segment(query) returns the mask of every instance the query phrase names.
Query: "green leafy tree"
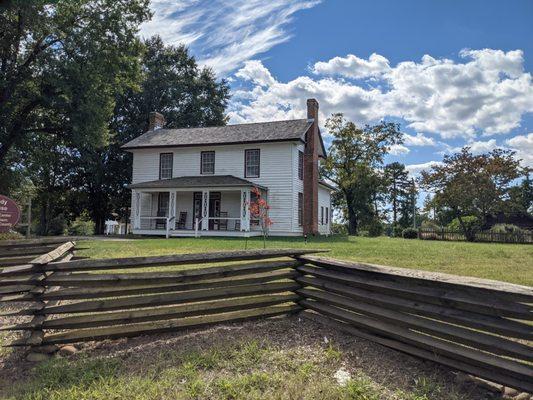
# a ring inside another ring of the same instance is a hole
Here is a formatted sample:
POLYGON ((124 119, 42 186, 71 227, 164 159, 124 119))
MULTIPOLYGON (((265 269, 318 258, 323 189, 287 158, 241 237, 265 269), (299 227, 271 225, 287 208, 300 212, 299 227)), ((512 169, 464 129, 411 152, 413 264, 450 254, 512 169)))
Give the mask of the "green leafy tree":
POLYGON ((377 169, 383 164, 383 159, 392 145, 403 143, 402 134, 399 129, 399 125, 395 123, 382 122, 374 126, 357 127, 354 123, 346 120, 341 113, 331 115, 326 122, 326 127, 333 138, 329 151, 328 157, 323 164, 321 170, 321 174, 336 184, 344 199, 346 207, 344 211, 348 221, 348 230, 350 234, 357 234, 360 224, 371 221, 376 218, 377 196, 382 179, 377 169))
POLYGON ((520 214, 525 215, 533 213, 533 186, 529 175, 531 171, 528 169, 525 173, 526 175, 520 184, 509 189, 509 206, 507 210, 508 213, 520 214))
POLYGON ((110 127, 113 134, 107 146, 99 148, 91 147, 80 149, 80 156, 76 168, 78 179, 76 186, 82 188, 85 201, 82 207, 88 209, 96 225, 96 233, 102 233, 105 220, 113 213, 124 219, 128 218, 131 195, 126 186, 131 180, 131 154, 121 150, 121 145, 145 132, 148 126, 148 116, 151 111, 158 111, 164 114, 167 128, 175 128, 224 125, 227 120, 225 111, 229 97, 229 88, 225 80, 218 80, 210 68, 199 68, 194 58, 190 56, 186 47, 165 45, 159 37, 153 37, 145 42, 145 50, 142 60, 142 78, 137 89, 131 89, 118 96, 110 127))
POLYGON ((476 216, 483 226, 486 215, 495 214, 503 210, 513 181, 525 174, 520 165, 520 160, 515 159, 515 152, 507 150, 497 149, 485 154, 473 155, 467 146, 458 153, 445 156, 441 165, 434 165, 431 170, 422 172, 421 183, 425 189, 434 193, 432 201, 437 208, 444 208, 452 210, 467 239, 472 242, 475 238, 475 232, 466 225, 465 216, 476 216))
POLYGON ((385 166, 383 171, 384 183, 386 190, 386 199, 391 203, 393 216, 392 221, 394 226, 398 221, 398 215, 400 207, 409 197, 409 192, 410 182, 408 174, 404 164, 398 162, 394 162, 385 166))
POLYGON ((116 96, 134 85, 138 79, 141 44, 136 35, 140 24, 149 18, 148 0, 60 0, 53 2, 38 0, 32 1, 13 0, 3 2, 0 17, 0 174, 3 180, 2 185, 7 191, 12 186, 10 181, 37 133, 55 135, 67 147, 86 147, 104 145, 109 137, 108 121, 112 115, 116 96))
POLYGON ((416 212, 417 208, 416 203, 418 196, 418 190, 414 181, 415 180, 408 180, 405 190, 404 195, 401 200, 399 210, 400 217, 398 221, 399 224, 402 228, 413 227, 413 222, 416 218, 417 223, 415 224, 419 227, 419 220, 420 216, 416 212))

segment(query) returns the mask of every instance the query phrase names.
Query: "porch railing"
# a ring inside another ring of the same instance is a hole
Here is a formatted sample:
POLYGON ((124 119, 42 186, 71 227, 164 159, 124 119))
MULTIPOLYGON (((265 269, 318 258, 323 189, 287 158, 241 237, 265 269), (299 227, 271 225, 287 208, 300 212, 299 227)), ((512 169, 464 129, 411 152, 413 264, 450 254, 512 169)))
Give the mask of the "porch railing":
MULTIPOLYGON (((166 237, 169 238, 170 234, 170 228, 171 224, 175 219, 175 217, 168 217, 146 216, 140 216, 141 226, 142 229, 142 221, 144 220, 148 220, 149 222, 153 220, 156 221, 160 220, 164 221, 165 225, 163 229, 166 231, 166 237)), ((151 223, 148 229, 152 229, 151 223)), ((157 230, 157 226, 156 224, 156 228, 157 230)))
POLYGON ((205 220, 209 221, 210 220, 218 220, 237 221, 241 221, 241 218, 237 217, 204 217, 202 218, 196 218, 195 221, 195 237, 199 237, 199 233, 200 229, 199 229, 203 221, 205 220))

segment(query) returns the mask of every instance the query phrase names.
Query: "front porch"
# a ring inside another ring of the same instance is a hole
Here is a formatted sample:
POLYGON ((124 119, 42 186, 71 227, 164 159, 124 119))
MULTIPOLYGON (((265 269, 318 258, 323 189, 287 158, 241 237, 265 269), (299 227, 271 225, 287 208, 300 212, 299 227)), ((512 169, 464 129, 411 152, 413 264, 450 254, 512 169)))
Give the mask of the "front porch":
MULTIPOLYGON (((226 179, 221 180, 214 176, 209 180, 229 182, 234 184, 239 183, 241 187, 218 184, 211 187, 184 187, 184 178, 177 178, 160 181, 148 182, 141 184, 132 185, 132 225, 134 234, 174 237, 208 236, 245 237, 261 235, 259 221, 251 218, 248 205, 252 197, 252 182, 233 177, 219 177, 226 179), (154 182, 158 183, 158 187, 154 187, 154 182), (160 187, 164 184, 172 187, 160 187)), ((197 177, 196 182, 200 183, 206 177, 197 177)), ((266 195, 266 188, 258 188, 266 195)))

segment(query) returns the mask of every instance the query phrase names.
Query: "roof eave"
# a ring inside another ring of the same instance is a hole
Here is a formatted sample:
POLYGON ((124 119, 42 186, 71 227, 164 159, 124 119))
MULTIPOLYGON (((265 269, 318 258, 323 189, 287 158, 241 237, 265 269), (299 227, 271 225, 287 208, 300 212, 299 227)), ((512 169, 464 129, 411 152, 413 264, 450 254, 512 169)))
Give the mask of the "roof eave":
POLYGON ((219 143, 209 143, 187 144, 179 144, 157 145, 151 145, 129 146, 126 144, 121 146, 121 149, 128 151, 138 149, 165 148, 197 147, 210 146, 215 146, 236 145, 243 144, 241 145, 251 144, 266 143, 287 142, 291 142, 298 141, 305 142, 299 137, 295 137, 293 138, 276 139, 266 140, 242 141, 227 142, 219 143))

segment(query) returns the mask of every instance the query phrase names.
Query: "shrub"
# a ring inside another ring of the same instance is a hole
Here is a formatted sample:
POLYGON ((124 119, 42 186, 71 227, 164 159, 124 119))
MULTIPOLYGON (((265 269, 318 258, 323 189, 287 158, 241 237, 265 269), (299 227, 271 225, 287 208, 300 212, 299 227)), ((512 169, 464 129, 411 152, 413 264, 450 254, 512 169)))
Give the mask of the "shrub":
POLYGON ((402 237, 405 239, 416 239, 418 236, 418 232, 416 229, 412 228, 405 228, 402 233, 402 237))
POLYGON ((474 241, 475 239, 476 233, 480 231, 482 225, 480 220, 475 216, 472 215, 470 216, 461 217, 464 225, 464 229, 460 222, 458 218, 456 218, 448 225, 448 229, 449 228, 456 231, 460 231, 464 233, 467 240, 470 241, 474 241))
POLYGON ((341 223, 337 223, 333 222, 331 225, 331 230, 332 234, 336 234, 347 235, 348 233, 348 228, 346 224, 341 223))
MULTIPOLYGON (((481 224, 479 220, 476 216, 470 215, 472 216, 468 216, 462 217, 462 220, 467 230, 473 232, 479 231, 481 228, 481 224)), ((458 231, 462 231, 464 229, 463 228, 460 223, 458 218, 456 218, 452 220, 448 226, 449 229, 458 231)))
POLYGON ((14 231, 9 231, 7 232, 0 233, 0 241, 3 240, 15 240, 22 239, 25 237, 18 232, 14 231))
POLYGON ((95 224, 90 218, 87 212, 85 211, 72 222, 68 228, 68 233, 71 235, 84 236, 93 235, 95 230, 95 224))
POLYGON ((403 233, 403 229, 404 230, 399 224, 395 224, 393 227, 392 232, 393 237, 402 237, 403 233))
POLYGON ((525 233, 525 231, 516 225, 512 224, 495 224, 490 230, 491 232, 498 233, 509 233, 520 234, 525 233))
POLYGON ((384 230, 383 224, 379 221, 377 220, 373 220, 368 226, 368 236, 371 237, 377 237, 382 235, 384 230))
POLYGON ((41 232, 42 234, 55 235, 64 235, 67 229, 67 223, 65 218, 63 214, 60 214, 55 217, 51 219, 48 225, 48 229, 46 233, 42 231, 40 226, 38 232, 41 232))
POLYGON ((426 220, 421 223, 421 228, 425 229, 436 230, 440 230, 441 228, 438 224, 433 221, 427 220, 426 220))

